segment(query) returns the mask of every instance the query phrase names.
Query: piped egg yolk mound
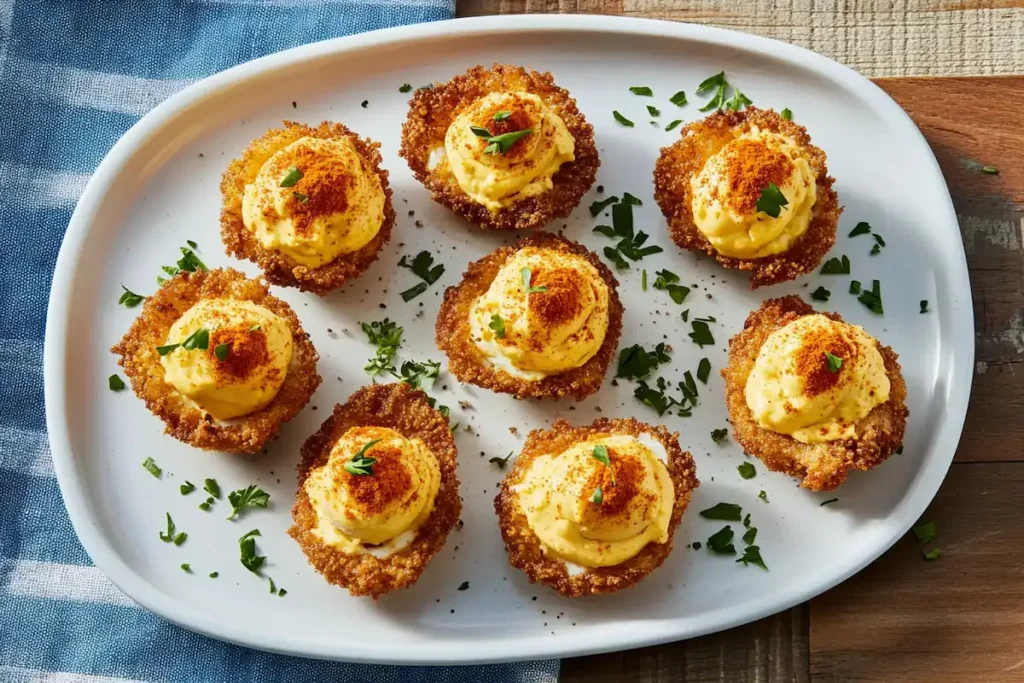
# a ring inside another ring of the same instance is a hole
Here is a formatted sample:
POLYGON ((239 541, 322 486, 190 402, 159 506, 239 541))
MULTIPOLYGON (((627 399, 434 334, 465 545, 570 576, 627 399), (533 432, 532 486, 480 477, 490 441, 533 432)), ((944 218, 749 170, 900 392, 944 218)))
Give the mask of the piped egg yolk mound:
POLYGON ((304 487, 318 520, 315 532, 327 544, 349 553, 392 552, 408 545, 433 510, 440 483, 440 470, 436 457, 420 439, 407 439, 395 430, 381 427, 353 427, 346 431, 333 447, 326 463, 308 474, 304 487), (374 460, 370 474, 352 473, 353 458, 356 454, 374 460))
POLYGON ((516 486, 519 503, 531 530, 536 534, 546 554, 585 568, 606 567, 620 564, 636 555, 650 542, 663 543, 667 542, 675 498, 674 487, 665 462, 667 455, 661 443, 649 436, 612 435, 605 438, 578 443, 560 453, 539 456, 531 463, 521 483, 516 486), (607 451, 610 467, 594 456, 596 446, 604 446, 607 451))
POLYGON ((745 386, 746 403, 760 426, 766 429, 788 435, 804 444, 856 438, 855 423, 889 398, 890 382, 875 340, 860 327, 815 314, 798 318, 773 332, 762 346, 745 386))
POLYGON ((170 328, 165 344, 178 346, 161 357, 166 382, 215 419, 226 420, 243 416, 264 408, 275 398, 285 379, 293 351, 292 334, 287 322, 266 308, 249 301, 229 299, 202 299, 183 314, 170 328), (197 332, 202 336, 204 330, 208 338, 207 348, 187 348, 184 343, 197 332))
POLYGON ((755 127, 727 143, 715 154, 707 159, 701 171, 691 179, 693 222, 720 254, 739 259, 753 259, 785 252, 809 227, 816 198, 816 179, 808 161, 791 138, 755 127), (758 200, 770 183, 778 187, 788 203, 782 207, 777 218, 757 209, 758 200))
POLYGON ((328 139, 302 137, 275 152, 260 168, 253 182, 245 187, 242 203, 243 222, 265 249, 282 253, 300 265, 313 268, 329 263, 341 255, 359 250, 374 238, 383 224, 385 196, 379 177, 348 139, 328 139))
POLYGON ((470 310, 470 332, 477 347, 491 363, 515 376, 532 381, 581 366, 596 354, 603 343, 609 324, 609 289, 594 266, 582 257, 534 247, 525 247, 514 254, 499 271, 486 292, 476 302, 470 310), (530 291, 525 285, 528 276, 530 291))
POLYGON ((493 92, 475 101, 456 117, 446 132, 444 148, 447 162, 460 188, 472 199, 492 211, 497 211, 525 198, 535 196, 553 188, 552 177, 563 164, 575 160, 575 141, 562 119, 536 95, 523 92, 493 92), (502 149, 500 144, 490 142, 495 137, 527 130, 531 131, 502 149))

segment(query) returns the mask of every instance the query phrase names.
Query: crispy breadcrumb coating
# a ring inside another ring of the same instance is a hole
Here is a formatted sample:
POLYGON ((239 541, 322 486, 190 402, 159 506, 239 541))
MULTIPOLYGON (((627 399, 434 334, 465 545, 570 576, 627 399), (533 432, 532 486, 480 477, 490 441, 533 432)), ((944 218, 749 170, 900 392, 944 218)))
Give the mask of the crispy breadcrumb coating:
POLYGON ((337 405, 333 413, 303 445, 298 470, 298 491, 292 514, 294 523, 288 532, 299 544, 311 564, 330 583, 346 587, 352 595, 377 597, 410 586, 416 582, 433 556, 440 551, 461 513, 461 501, 456 470, 457 451, 447 419, 431 406, 427 394, 404 383, 371 385, 358 390, 342 405, 337 405), (317 517, 305 490, 304 483, 312 470, 325 464, 336 442, 349 428, 372 426, 392 428, 406 438, 422 440, 436 458, 440 471, 440 483, 432 511, 409 545, 382 559, 369 554, 348 554, 326 544, 313 532, 317 525, 317 517))
POLYGON ((794 279, 817 268, 834 243, 839 216, 842 210, 832 186, 834 179, 828 176, 825 152, 813 145, 805 128, 781 117, 774 111, 750 107, 742 111, 719 111, 682 128, 680 139, 670 146, 662 149, 654 170, 655 198, 667 220, 672 240, 682 248, 709 254, 727 268, 752 271, 751 289, 794 279), (791 138, 806 155, 816 178, 817 197, 812 209, 812 219, 806 231, 786 252, 754 259, 737 259, 719 254, 693 221, 691 178, 700 173, 708 159, 734 138, 750 130, 752 126, 791 138))
POLYGON ((145 401, 147 408, 166 423, 166 432, 179 440, 201 449, 243 453, 257 453, 278 433, 282 424, 294 418, 309 400, 322 380, 316 371, 318 355, 297 317, 288 304, 269 294, 266 284, 258 280, 247 279, 243 273, 232 269, 219 269, 208 272, 182 272, 165 282, 156 293, 147 298, 140 314, 122 340, 112 348, 127 376, 136 395, 145 401), (252 302, 268 309, 286 322, 292 333, 293 353, 283 384, 273 401, 263 409, 226 422, 217 422, 165 381, 165 371, 155 347, 166 344, 170 327, 199 300, 212 298, 227 298, 252 302))
POLYGON ((400 156, 406 159, 414 175, 432 194, 434 200, 483 229, 510 230, 539 228, 552 220, 569 216, 595 181, 600 162, 593 138, 593 128, 586 120, 568 91, 555 85, 553 77, 549 72, 538 72, 520 67, 495 64, 490 70, 478 65, 445 83, 439 83, 430 88, 417 90, 412 97, 407 121, 403 126, 400 156), (496 212, 492 212, 469 197, 460 187, 448 167, 427 169, 432 150, 444 146, 446 132, 453 121, 466 107, 487 94, 501 91, 529 92, 540 97, 548 107, 562 119, 575 141, 575 160, 562 165, 552 178, 553 188, 539 195, 522 199, 496 212))
POLYGON ((460 381, 473 384, 498 392, 511 394, 517 398, 574 396, 579 401, 599 390, 616 350, 621 332, 623 308, 616 290, 618 283, 611 271, 597 256, 581 245, 554 234, 539 233, 524 238, 513 245, 500 248, 481 259, 470 264, 458 285, 447 289, 436 320, 435 342, 448 356, 449 371, 460 381), (597 271, 609 289, 608 324, 605 339, 596 354, 580 367, 532 381, 517 377, 491 364, 471 339, 470 312, 477 299, 487 291, 501 267, 521 249, 526 247, 537 247, 585 258, 597 271))
POLYGON ((230 162, 221 182, 223 205, 221 216, 221 235, 227 254, 257 263, 263 270, 268 281, 274 284, 293 287, 323 295, 362 274, 377 258, 384 245, 389 241, 395 221, 391 190, 388 183, 388 171, 381 167, 380 143, 362 138, 342 124, 325 121, 315 127, 284 120, 284 129, 273 129, 252 141, 241 157, 230 162), (246 185, 253 182, 264 163, 277 151, 303 137, 338 140, 347 138, 372 172, 378 176, 385 196, 383 224, 372 240, 354 252, 341 254, 328 263, 312 268, 298 264, 282 253, 265 249, 242 221, 242 200, 246 185))
MULTIPOLYGON (((747 317, 743 330, 729 341, 729 363, 722 371, 726 389, 726 402, 736 440, 749 453, 757 457, 771 470, 785 473, 802 479, 801 486, 814 491, 832 491, 844 482, 850 470, 868 470, 882 463, 902 444, 908 412, 906 404, 907 389, 896 354, 891 348, 876 341, 890 384, 889 400, 875 407, 867 416, 855 423, 857 438, 810 444, 802 443, 787 435, 765 429, 758 424, 746 402, 745 387, 761 347, 773 332, 800 317, 817 313, 812 307, 795 295, 767 300, 747 317)), ((833 320, 843 321, 840 315, 832 313, 820 313, 833 320)))
POLYGON ((652 426, 631 418, 619 419, 600 418, 589 426, 574 427, 564 420, 557 420, 550 429, 532 430, 514 464, 504 480, 494 503, 500 529, 511 565, 525 572, 531 583, 542 582, 567 597, 612 593, 630 587, 644 578, 663 563, 672 550, 674 534, 693 492, 699 485, 695 465, 690 454, 679 447, 678 433, 670 433, 664 426, 652 426), (635 556, 617 565, 589 569, 582 574, 570 575, 564 562, 544 555, 538 538, 529 526, 514 489, 524 478, 532 462, 539 456, 562 452, 577 443, 611 434, 637 436, 645 433, 658 440, 668 452, 667 468, 674 487, 675 500, 669 526, 668 539, 665 543, 650 542, 635 556))

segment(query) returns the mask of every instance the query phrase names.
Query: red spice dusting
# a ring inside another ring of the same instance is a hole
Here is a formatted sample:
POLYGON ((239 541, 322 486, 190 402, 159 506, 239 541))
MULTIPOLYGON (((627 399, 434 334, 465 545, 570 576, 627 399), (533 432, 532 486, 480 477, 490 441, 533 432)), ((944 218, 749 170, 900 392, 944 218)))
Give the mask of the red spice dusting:
MULTIPOLYGON (((250 377, 257 368, 266 364, 269 358, 266 336, 262 330, 252 330, 248 327, 234 326, 215 329, 211 334, 207 352, 213 364, 217 375, 227 381, 242 380, 250 377), (222 344, 228 344, 227 356, 222 360, 216 356, 216 348, 222 344)), ((264 377, 264 383, 270 382, 272 377, 264 377)))
POLYGON ((373 475, 367 476, 350 474, 342 469, 343 475, 341 481, 354 501, 359 511, 368 516, 379 514, 385 511, 396 501, 406 496, 412 485, 412 479, 404 462, 401 449, 395 446, 383 445, 374 445, 364 455, 378 460, 373 466, 373 475))

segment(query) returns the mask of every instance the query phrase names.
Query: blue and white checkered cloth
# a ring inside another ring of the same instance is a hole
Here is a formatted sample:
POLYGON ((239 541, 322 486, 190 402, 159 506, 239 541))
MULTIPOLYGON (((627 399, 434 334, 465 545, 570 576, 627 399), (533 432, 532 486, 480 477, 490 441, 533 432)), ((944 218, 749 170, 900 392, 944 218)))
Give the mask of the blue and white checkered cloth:
POLYGON ((0 0, 0 279, 0 680, 93 683, 120 681, 332 681, 555 682, 557 661, 483 667, 396 668, 305 660, 245 649, 185 631, 134 605, 95 568, 75 537, 55 480, 45 431, 42 380, 42 352, 48 289, 58 249, 76 201, 88 177, 117 139, 148 110, 192 81, 250 59, 304 43, 389 26, 451 18, 454 0, 92 0, 0 0))

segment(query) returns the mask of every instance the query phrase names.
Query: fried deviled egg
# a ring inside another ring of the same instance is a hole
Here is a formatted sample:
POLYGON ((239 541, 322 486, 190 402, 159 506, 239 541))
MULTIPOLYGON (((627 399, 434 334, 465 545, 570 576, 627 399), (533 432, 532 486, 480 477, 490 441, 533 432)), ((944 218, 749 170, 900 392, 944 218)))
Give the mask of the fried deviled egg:
POLYGON ((456 449, 447 418, 433 408, 427 395, 405 383, 372 385, 359 390, 344 404, 339 406, 302 448, 299 469, 299 489, 292 513, 294 523, 288 533, 298 542, 311 564, 328 582, 347 588, 352 595, 377 597, 414 584, 457 523, 461 510, 456 473, 456 449))
POLYGON ((742 331, 730 340, 729 363, 722 373, 725 382, 728 410, 737 442, 771 469, 802 478, 801 486, 816 491, 831 491, 844 482, 850 470, 867 470, 885 461, 902 443, 908 411, 905 404, 907 390, 896 354, 856 325, 845 323, 838 314, 817 312, 797 296, 768 300, 748 316, 742 331))
POLYGON ((448 355, 449 370, 458 380, 521 398, 573 396, 579 400, 599 390, 618 343, 623 310, 616 291, 617 283, 609 268, 584 247, 559 236, 541 233, 524 238, 514 245, 502 247, 469 266, 459 285, 446 290, 436 323, 436 344, 448 355))
POLYGON ((593 131, 567 91, 555 85, 550 73, 541 73, 515 66, 495 65, 489 70, 479 65, 445 83, 417 90, 412 98, 399 152, 407 161, 415 177, 431 192, 434 200, 484 229, 530 229, 569 215, 593 183, 600 163, 593 139, 593 131))
POLYGON ((268 293, 267 285, 230 268, 210 271, 182 272, 167 281, 145 302, 142 312, 121 341, 113 347, 136 395, 144 400, 148 409, 165 422, 167 433, 197 448, 254 454, 303 408, 321 381, 315 367, 319 356, 289 305, 268 293))
POLYGON ((360 137, 341 124, 325 122, 316 127, 285 121, 283 129, 274 129, 252 142, 240 158, 231 162, 222 180, 223 209, 221 216, 221 235, 228 254, 258 263, 271 283, 323 294, 362 274, 373 263, 390 236, 395 219, 387 173, 381 166, 380 144, 360 137))
POLYGON ((680 140, 662 150, 655 168, 655 198, 667 220, 672 238, 681 248, 708 253, 727 268, 752 271, 751 288, 791 280, 815 269, 834 243, 840 209, 827 169, 825 152, 813 145, 805 128, 779 116, 776 112, 750 107, 742 111, 719 111, 682 129, 680 140))
POLYGON ((631 419, 600 419, 586 427, 574 427, 560 419, 548 430, 532 430, 494 501, 502 537, 512 565, 526 573, 531 583, 540 581, 567 597, 617 592, 638 582, 663 563, 672 550, 673 536, 698 481, 693 460, 678 444, 678 434, 631 419))

